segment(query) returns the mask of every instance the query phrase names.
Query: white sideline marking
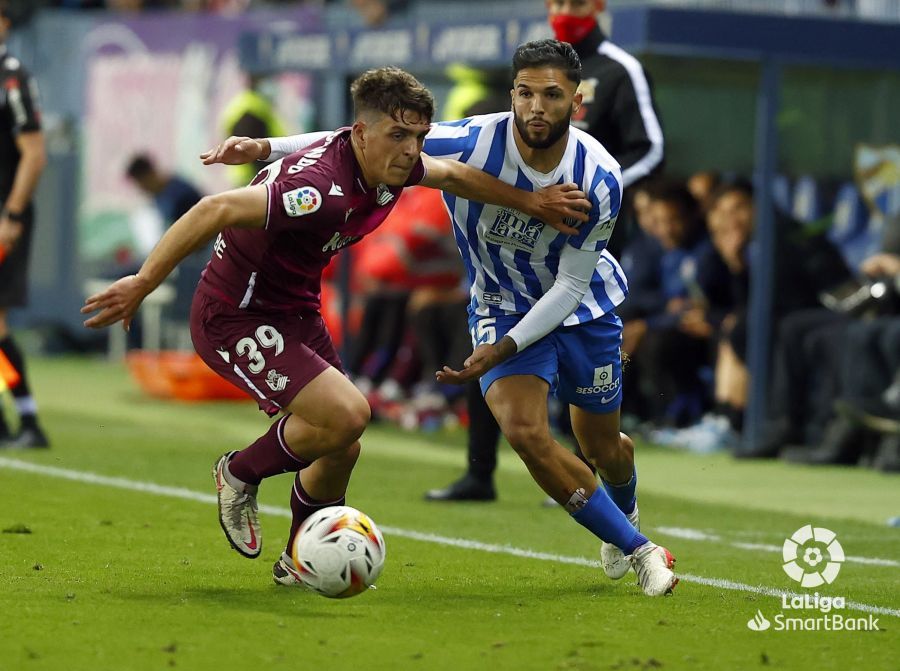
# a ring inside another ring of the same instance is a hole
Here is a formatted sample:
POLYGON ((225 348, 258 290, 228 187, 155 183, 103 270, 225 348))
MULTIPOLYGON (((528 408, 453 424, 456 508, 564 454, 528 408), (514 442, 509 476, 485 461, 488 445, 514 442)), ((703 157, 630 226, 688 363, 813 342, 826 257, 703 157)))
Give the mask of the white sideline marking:
MULTIPOLYGON (((661 534, 684 539, 691 540, 717 542, 724 542, 732 547, 739 549, 761 551, 781 554, 783 549, 781 545, 741 542, 726 542, 720 536, 695 529, 687 528, 660 526, 662 527, 654 527, 654 531, 661 534)), ((861 564, 894 567, 900 567, 900 561, 879 558, 846 555, 845 561, 861 564)))
MULTIPOLYGON (((216 496, 182 488, 161 485, 43 465, 12 459, 0 457, 0 468, 32 473, 73 481, 211 504, 217 504, 216 496)), ((498 554, 505 554, 525 558, 596 568, 601 567, 598 560, 540 552, 506 545, 492 544, 387 526, 379 525, 386 534, 437 544, 498 554)), ((721 579, 679 573, 678 577, 682 581, 730 590, 754 593, 769 596, 803 596, 799 593, 758 585, 752 585, 721 579)), ((851 601, 846 601, 846 608, 874 614, 900 617, 900 610, 851 601)), ((291 518, 291 510, 280 507, 261 505, 260 512, 282 517, 291 518)))
POLYGON ((690 540, 718 542, 722 540, 719 536, 695 529, 678 527, 672 527, 663 526, 654 528, 656 531, 665 535, 690 540))

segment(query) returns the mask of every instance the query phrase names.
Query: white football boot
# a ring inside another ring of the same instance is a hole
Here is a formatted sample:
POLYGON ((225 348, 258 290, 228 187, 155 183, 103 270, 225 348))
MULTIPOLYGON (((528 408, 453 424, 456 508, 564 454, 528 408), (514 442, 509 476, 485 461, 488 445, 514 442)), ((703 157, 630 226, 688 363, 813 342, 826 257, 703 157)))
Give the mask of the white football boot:
POLYGON ((294 586, 305 587, 294 565, 292 558, 286 553, 282 553, 281 557, 275 563, 273 567, 273 579, 276 584, 287 586, 294 586))
MULTIPOLYGON (((602 569, 608 577, 613 580, 618 580, 625 576, 631 568, 631 563, 620 548, 611 543, 603 542, 600 551, 602 569)), ((636 504, 634 510, 626 516, 629 522, 639 531, 639 512, 636 504)))
POLYGON ((225 471, 225 465, 238 452, 232 451, 221 456, 214 465, 212 472, 218 495, 218 507, 220 524, 231 546, 243 556, 253 559, 259 556, 262 546, 261 529, 258 519, 257 486, 243 484, 225 471))
POLYGON ((679 581, 672 570, 676 561, 673 555, 666 549, 651 542, 647 542, 635 550, 629 558, 638 578, 638 583, 647 596, 663 596, 671 593, 679 581))

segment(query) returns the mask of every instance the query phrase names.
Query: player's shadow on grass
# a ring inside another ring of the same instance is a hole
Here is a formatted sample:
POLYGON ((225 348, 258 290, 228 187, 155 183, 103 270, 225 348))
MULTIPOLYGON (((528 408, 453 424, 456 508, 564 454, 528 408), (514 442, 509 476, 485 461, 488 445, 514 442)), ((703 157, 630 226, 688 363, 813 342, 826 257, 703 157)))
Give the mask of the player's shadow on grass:
POLYGON ((228 610, 244 613, 256 612, 270 616, 279 616, 306 619, 341 618, 354 618, 366 616, 356 610, 335 610, 333 606, 337 600, 327 599, 308 591, 297 588, 283 588, 273 585, 262 585, 257 587, 247 588, 192 587, 173 593, 129 593, 119 595, 122 600, 157 605, 168 608, 183 606, 203 608, 204 612, 214 612, 228 610))
POLYGON ((443 587, 438 591, 413 587, 408 589, 398 588, 383 589, 375 598, 386 603, 401 602, 407 601, 412 597, 423 597, 432 599, 444 606, 450 606, 457 611, 483 612, 486 603, 498 607, 514 607, 544 603, 570 598, 577 599, 619 599, 629 591, 612 584, 584 584, 580 585, 562 584, 544 580, 539 582, 525 579, 502 588, 495 585, 458 584, 443 587))

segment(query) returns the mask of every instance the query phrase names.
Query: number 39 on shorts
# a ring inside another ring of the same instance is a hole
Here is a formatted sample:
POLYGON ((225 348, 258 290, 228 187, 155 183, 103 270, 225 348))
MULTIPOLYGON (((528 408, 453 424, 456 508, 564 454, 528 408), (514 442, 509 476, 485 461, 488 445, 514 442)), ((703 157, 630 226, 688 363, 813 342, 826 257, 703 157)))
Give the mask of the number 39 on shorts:
POLYGON ((478 319, 471 333, 474 347, 484 344, 494 344, 497 338, 496 327, 496 317, 478 319))
POLYGON ((235 350, 239 356, 247 356, 250 362, 248 367, 251 372, 255 374, 263 370, 266 364, 265 359, 257 346, 257 341, 262 348, 275 348, 275 356, 280 355, 284 348, 284 338, 273 326, 263 325, 256 329, 255 334, 256 338, 250 337, 243 338, 236 343, 235 350))

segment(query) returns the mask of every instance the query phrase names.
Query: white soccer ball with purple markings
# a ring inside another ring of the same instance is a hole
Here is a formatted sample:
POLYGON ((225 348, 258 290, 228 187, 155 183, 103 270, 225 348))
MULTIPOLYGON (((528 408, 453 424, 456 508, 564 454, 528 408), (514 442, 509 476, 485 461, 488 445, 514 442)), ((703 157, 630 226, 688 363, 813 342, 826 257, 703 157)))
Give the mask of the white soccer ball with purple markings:
POLYGON ((375 582, 381 573, 384 565, 386 546, 380 530, 368 516, 356 509, 348 506, 331 506, 318 511, 309 517, 300 527, 292 545, 292 559, 301 579, 307 587, 329 598, 346 598, 362 593, 375 582))

